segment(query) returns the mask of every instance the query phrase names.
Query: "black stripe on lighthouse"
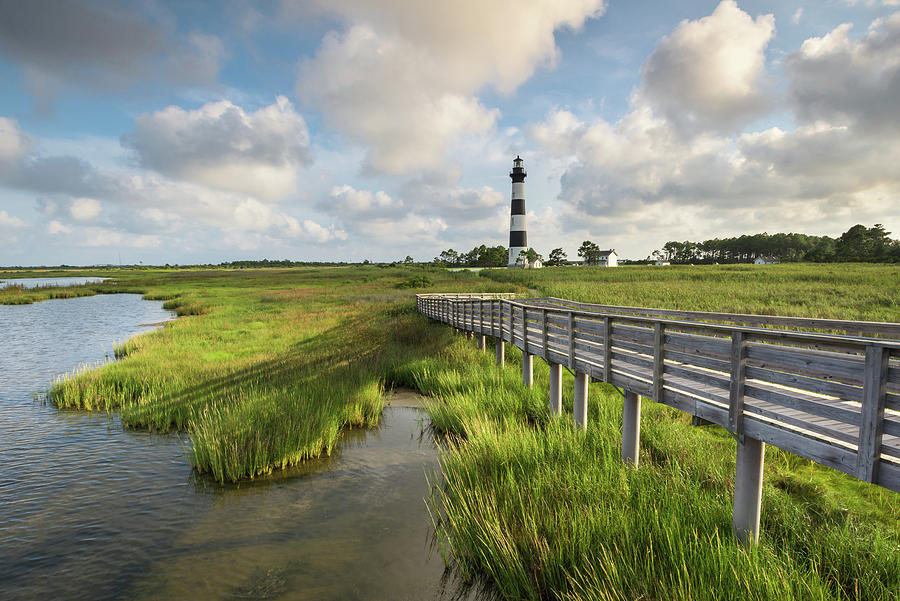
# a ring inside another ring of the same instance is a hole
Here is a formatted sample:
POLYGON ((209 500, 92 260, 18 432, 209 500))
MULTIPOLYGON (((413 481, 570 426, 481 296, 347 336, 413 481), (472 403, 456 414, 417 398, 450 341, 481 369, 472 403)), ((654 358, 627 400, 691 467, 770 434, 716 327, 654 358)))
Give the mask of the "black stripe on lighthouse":
POLYGON ((527 247, 527 235, 525 231, 510 231, 509 248, 520 247, 527 247))
POLYGON ((511 199, 511 215, 526 215, 525 206, 525 199, 511 199))

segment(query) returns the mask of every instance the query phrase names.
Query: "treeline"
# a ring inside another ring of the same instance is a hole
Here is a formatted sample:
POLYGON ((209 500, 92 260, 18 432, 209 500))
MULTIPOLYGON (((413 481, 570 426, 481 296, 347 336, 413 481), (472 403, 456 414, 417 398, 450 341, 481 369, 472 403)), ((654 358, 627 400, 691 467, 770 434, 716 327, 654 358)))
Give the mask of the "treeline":
POLYGON ((774 257, 782 262, 900 262, 900 241, 892 239, 882 224, 875 224, 871 229, 857 223, 838 238, 791 233, 745 235, 729 238, 717 238, 699 242, 683 241, 669 241, 659 250, 654 251, 648 260, 664 260, 680 264, 749 263, 760 257, 774 257))
POLYGON ((460 253, 451 248, 442 252, 439 256, 434 258, 433 263, 438 266, 447 267, 503 267, 507 266, 508 260, 508 249, 501 245, 490 247, 483 244, 465 253, 460 253))
POLYGON ((218 267, 235 268, 253 268, 276 267, 291 267, 314 266, 326 266, 345 265, 348 263, 342 262, 294 261, 285 259, 281 260, 275 260, 263 259, 261 260, 242 260, 218 263, 218 267))

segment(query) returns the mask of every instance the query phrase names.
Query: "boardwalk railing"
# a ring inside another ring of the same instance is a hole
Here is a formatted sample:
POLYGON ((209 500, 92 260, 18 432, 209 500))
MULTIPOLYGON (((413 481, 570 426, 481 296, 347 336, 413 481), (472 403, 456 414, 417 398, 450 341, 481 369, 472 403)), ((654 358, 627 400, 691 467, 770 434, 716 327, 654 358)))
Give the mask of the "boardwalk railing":
POLYGON ((677 311, 583 304, 554 298, 517 300, 510 295, 417 294, 418 312, 478 337, 483 350, 486 335, 496 338, 497 363, 502 365, 506 341, 523 350, 523 382, 532 385, 532 356, 543 358, 550 365, 550 407, 554 412, 561 412, 561 376, 564 365, 575 374, 574 419, 582 427, 586 426, 588 385, 591 379, 619 386, 625 393, 622 458, 637 465, 641 396, 650 398, 727 429, 738 441, 734 518, 735 533, 743 540, 758 539, 764 442, 900 493, 900 339, 900 324, 677 311))

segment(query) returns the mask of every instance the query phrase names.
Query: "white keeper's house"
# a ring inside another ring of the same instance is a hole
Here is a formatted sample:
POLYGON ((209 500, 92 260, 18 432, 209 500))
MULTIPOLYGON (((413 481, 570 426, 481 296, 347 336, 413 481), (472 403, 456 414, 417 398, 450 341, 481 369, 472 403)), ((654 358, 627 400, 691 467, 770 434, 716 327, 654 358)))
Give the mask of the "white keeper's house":
POLYGON ((777 264, 781 262, 777 257, 771 256, 759 256, 754 260, 754 264, 759 265, 777 264))
POLYGON ((616 267, 618 264, 618 256, 615 250, 616 249, 600 250, 599 259, 596 265, 600 266, 609 267, 616 267))

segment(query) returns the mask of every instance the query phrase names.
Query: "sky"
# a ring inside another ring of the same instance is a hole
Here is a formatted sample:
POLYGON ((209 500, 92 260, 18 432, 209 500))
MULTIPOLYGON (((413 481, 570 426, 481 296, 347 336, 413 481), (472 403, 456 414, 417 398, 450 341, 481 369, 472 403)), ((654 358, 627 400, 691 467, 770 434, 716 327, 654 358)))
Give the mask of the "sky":
POLYGON ((529 244, 542 254, 561 246, 572 259, 584 239, 631 259, 642 259, 669 240, 698 240, 766 231, 838 236, 854 224, 881 224, 900 238, 900 0, 736 1, 514 0, 366 0, 178 1, 0 0, 0 265, 215 263, 240 259, 345 260, 430 260, 446 248, 467 251, 478 245, 508 245, 510 188, 508 173, 517 154, 525 160, 529 244))

